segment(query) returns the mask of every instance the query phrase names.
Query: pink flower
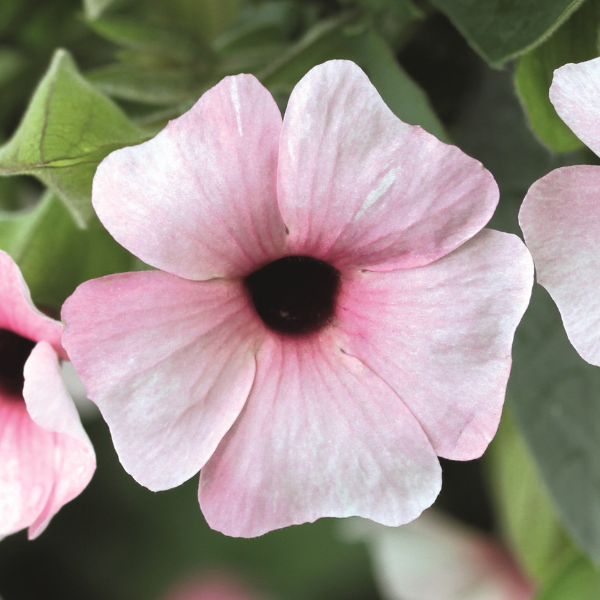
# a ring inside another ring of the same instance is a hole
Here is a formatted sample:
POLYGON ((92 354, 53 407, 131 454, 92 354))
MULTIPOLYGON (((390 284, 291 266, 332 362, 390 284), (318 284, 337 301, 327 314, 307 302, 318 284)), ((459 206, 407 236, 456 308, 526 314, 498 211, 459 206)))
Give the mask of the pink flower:
POLYGON ((251 594, 235 580, 230 577, 220 576, 222 577, 213 577, 209 579, 192 581, 178 588, 164 599, 166 600, 258 600, 257 596, 251 594))
POLYGON ((33 306, 28 289, 16 264, 6 253, 0 251, 0 537, 28 527, 30 540, 40 534, 60 508, 79 494, 89 482, 95 469, 95 456, 90 442, 81 425, 76 409, 62 382, 59 369, 59 357, 66 358, 61 342, 62 324, 45 316, 33 306))
POLYGON ((432 509, 413 522, 400 528, 387 528, 362 520, 351 520, 344 529, 349 536, 367 541, 373 563, 375 579, 385 600, 528 600, 534 596, 533 587, 502 547, 493 540, 432 509))
POLYGON ((292 91, 284 121, 271 95, 252 75, 229 76, 205 94, 194 107, 147 143, 114 152, 101 163, 94 180, 93 202, 100 219, 119 242, 149 264, 163 270, 113 275, 84 283, 64 305, 65 346, 89 393, 108 423, 122 464, 140 483, 155 491, 177 486, 201 469, 199 500, 210 526, 229 535, 248 536, 326 516, 360 515, 394 526, 414 519, 435 499, 441 486, 438 455, 461 460, 480 456, 498 426, 509 371, 512 336, 529 299, 533 269, 525 246, 515 236, 483 229, 499 199, 496 184, 480 163, 394 116, 359 67, 347 61, 332 61, 311 70, 292 91))
MULTIPOLYGON (((538 282, 547 289, 559 309, 570 341, 583 358, 590 363, 600 366, 600 296, 598 292, 600 273, 600 167, 579 165, 556 169, 533 184, 526 195, 519 217, 524 236, 535 262, 538 282)), ((561 118, 590 149, 600 156, 600 58, 579 64, 568 64, 556 70, 550 90, 550 98, 561 118)))

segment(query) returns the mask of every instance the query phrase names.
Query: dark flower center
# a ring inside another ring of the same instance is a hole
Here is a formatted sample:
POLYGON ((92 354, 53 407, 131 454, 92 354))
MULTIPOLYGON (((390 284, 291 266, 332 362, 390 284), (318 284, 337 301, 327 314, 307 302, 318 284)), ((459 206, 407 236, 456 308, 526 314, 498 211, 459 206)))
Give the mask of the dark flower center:
POLYGON ((36 344, 35 342, 12 331, 4 329, 0 329, 0 394, 5 397, 10 396, 16 399, 22 398, 23 387, 24 383, 24 376, 23 372, 25 363, 36 344))
POLYGON ((340 281, 340 272, 329 264, 314 258, 303 256, 290 256, 275 261, 248 275, 244 280, 258 314, 267 326, 273 330, 286 335, 301 335, 318 331, 332 321, 334 315, 336 299, 340 281))

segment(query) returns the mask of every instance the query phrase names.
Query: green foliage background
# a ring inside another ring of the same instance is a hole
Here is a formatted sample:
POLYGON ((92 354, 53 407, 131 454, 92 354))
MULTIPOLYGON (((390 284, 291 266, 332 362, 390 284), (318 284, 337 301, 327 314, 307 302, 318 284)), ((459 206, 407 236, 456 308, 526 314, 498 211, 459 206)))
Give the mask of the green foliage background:
MULTIPOLYGON (((501 202, 490 226, 519 234, 516 214, 529 185, 552 169, 567 164, 599 162, 563 124, 547 98, 553 70, 566 63, 586 60, 599 55, 600 0, 146 0, 1 0, 0 17, 0 246, 17 260, 38 304, 55 313, 80 282, 110 273, 146 268, 113 240, 95 216, 89 199, 95 166, 112 150, 146 140, 191 106, 201 94, 227 74, 252 72, 271 90, 283 112, 291 89, 312 66, 333 58, 351 59, 363 68, 392 110, 405 122, 417 124, 482 161, 501 185, 501 202)), ((207 528, 196 501, 197 480, 156 496, 138 485, 119 466, 104 422, 94 413, 84 422, 98 454, 98 472, 82 496, 64 508, 39 540, 29 543, 21 533, 0 543, 0 593, 8 600, 40 598, 135 600, 159 598, 180 579, 196 574, 233 573, 257 590, 283 600, 354 600, 379 598, 364 546, 342 542, 335 521, 328 520, 271 533, 257 540, 231 540, 207 528)), ((568 343, 556 306, 539 286, 516 337, 507 411, 491 449, 481 461, 444 464, 444 487, 437 505, 502 539, 539 590, 538 600, 592 600, 600 593, 600 433, 600 370, 583 362, 568 343)))

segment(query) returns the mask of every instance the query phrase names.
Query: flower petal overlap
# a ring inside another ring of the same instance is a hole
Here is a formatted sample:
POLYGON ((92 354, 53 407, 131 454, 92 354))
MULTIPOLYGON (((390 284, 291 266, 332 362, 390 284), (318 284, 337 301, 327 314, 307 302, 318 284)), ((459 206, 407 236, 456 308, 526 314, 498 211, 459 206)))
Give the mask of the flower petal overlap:
POLYGON ((98 216, 117 241, 151 266, 189 279, 204 279, 244 275, 258 263, 268 262, 274 254, 283 254, 285 246, 285 227, 279 214, 276 194, 278 149, 282 120, 278 107, 270 94, 252 75, 242 75, 226 79, 203 95, 191 111, 173 121, 153 139, 139 146, 122 149, 108 156, 100 165, 94 179, 92 200, 98 216))
MULTIPOLYGON (((60 340, 62 331, 61 323, 47 317, 38 311, 32 304, 28 289, 16 264, 6 253, 0 251, 0 327, 5 337, 16 334, 31 341, 33 347, 23 366, 23 392, 9 393, 5 385, 0 393, 0 536, 8 535, 28 526, 30 539, 37 537, 60 508, 79 494, 88 484, 95 470, 95 455, 90 442, 82 427, 75 407, 65 388, 60 375, 59 358, 65 356, 60 340)), ((2 377, 19 375, 2 371, 2 377)))
POLYGON ((530 255, 517 237, 486 229, 453 252, 424 267, 387 273, 359 272, 347 283, 340 305, 345 314, 339 325, 347 352, 365 362, 389 384, 419 421, 439 456, 456 460, 468 460, 481 455, 495 434, 502 410, 505 386, 509 373, 512 336, 521 316, 512 309, 515 304, 526 305, 533 273, 530 255), (506 277, 506 264, 515 270, 509 282, 506 277))
POLYGON ((235 282, 225 280, 191 281, 158 271, 112 275, 89 282, 79 288, 77 306, 70 301, 63 307, 63 316, 70 329, 78 332, 75 345, 68 332, 64 340, 73 353, 72 358, 91 398, 98 402, 107 422, 125 424, 112 431, 114 443, 124 467, 142 484, 155 491, 172 488, 186 481, 204 465, 242 410, 254 381, 256 359, 255 353, 260 344, 262 327, 252 317, 248 300, 239 290, 235 282))
POLYGON ((152 265, 167 271, 117 275, 84 283, 63 306, 64 344, 88 391, 106 419, 124 468, 151 490, 174 486, 201 469, 199 500, 210 526, 229 535, 250 536, 325 516, 362 515, 393 526, 412 520, 435 499, 442 483, 437 455, 466 459, 480 456, 497 427, 509 370, 512 336, 528 302, 532 281, 531 258, 516 236, 482 230, 498 200, 497 184, 481 164, 422 130, 402 123, 387 108, 360 68, 347 61, 330 61, 311 70, 293 91, 283 123, 268 92, 250 75, 228 77, 204 95, 192 109, 148 143, 114 152, 99 167, 93 185, 93 202, 101 220, 118 241, 152 265), (290 302, 290 291, 277 295, 299 311, 290 313, 286 305, 266 306, 285 325, 303 314, 316 315, 318 324, 278 328, 262 320, 253 300, 284 280, 275 277, 264 289, 249 291, 249 276, 282 259, 304 272, 326 262, 333 296, 313 310, 304 305, 312 292, 290 302))
POLYGON ((206 519, 218 529, 246 537, 261 535, 271 529, 318 519, 325 516, 344 517, 360 514, 382 523, 406 522, 415 518, 436 499, 441 483, 440 467, 435 453, 420 425, 386 382, 358 360, 345 354, 335 333, 293 343, 288 340, 268 339, 257 352, 257 371, 253 388, 240 417, 201 472, 199 500, 206 519))
POLYGON ((283 219, 289 231, 287 251, 292 254, 306 253, 332 263, 338 268, 366 268, 379 271, 425 265, 450 252, 479 231, 490 220, 498 201, 498 188, 492 176, 482 165, 453 146, 442 143, 419 127, 409 126, 398 119, 382 100, 363 72, 339 61, 332 61, 312 70, 298 83, 291 95, 285 115, 279 151, 278 184, 278 200, 283 219))

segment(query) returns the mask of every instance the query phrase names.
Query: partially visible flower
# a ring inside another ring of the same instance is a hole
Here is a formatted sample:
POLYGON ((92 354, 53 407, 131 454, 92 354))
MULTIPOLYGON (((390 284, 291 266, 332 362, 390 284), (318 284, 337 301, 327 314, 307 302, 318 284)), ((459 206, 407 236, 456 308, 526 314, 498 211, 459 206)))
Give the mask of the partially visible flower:
POLYGON ((93 204, 101 220, 116 240, 159 271, 119 274, 83 283, 63 306, 64 344, 89 394, 107 421, 122 464, 139 482, 156 491, 179 485, 201 469, 199 500, 209 525, 229 535, 250 536, 323 517, 360 515, 393 526, 415 519, 437 496, 442 481, 437 455, 463 461, 481 456, 498 427, 510 367, 512 338, 531 294, 533 270, 529 254, 518 237, 483 228, 499 201, 496 183, 480 163, 394 116, 359 67, 347 61, 332 61, 311 70, 292 91, 284 121, 270 93, 251 75, 230 76, 206 93, 194 107, 145 144, 112 152, 99 166, 93 185, 93 204))
POLYGON ((533 596, 533 587, 510 557, 497 542, 451 519, 435 509, 429 509, 418 519, 407 525, 397 528, 388 528, 363 520, 354 519, 348 522, 343 529, 345 536, 366 541, 370 552, 375 576, 384 600, 530 600, 533 596))
POLYGON ((62 506, 78 495, 88 484, 95 469, 95 455, 89 440, 81 425, 76 409, 64 386, 60 374, 59 357, 65 360, 66 356, 61 344, 62 324, 42 314, 33 306, 28 289, 19 269, 9 255, 0 251, 0 536, 4 536, 28 527, 30 540, 39 535, 62 506))
POLYGON ((164 600, 262 600, 259 596, 252 594, 236 580, 229 576, 221 576, 207 579, 199 579, 191 581, 179 587, 165 597, 164 600))
MULTIPOLYGON (((525 239, 534 259, 538 282, 547 289, 560 311, 568 337, 575 348, 587 362, 600 366, 600 244, 600 166, 579 165, 556 169, 533 184, 527 194, 520 211, 519 220, 525 239)), ((590 149, 600 156, 600 57, 580 64, 568 64, 556 70, 550 90, 550 98, 561 118, 590 149)))

